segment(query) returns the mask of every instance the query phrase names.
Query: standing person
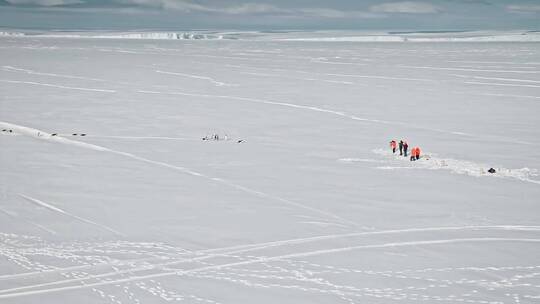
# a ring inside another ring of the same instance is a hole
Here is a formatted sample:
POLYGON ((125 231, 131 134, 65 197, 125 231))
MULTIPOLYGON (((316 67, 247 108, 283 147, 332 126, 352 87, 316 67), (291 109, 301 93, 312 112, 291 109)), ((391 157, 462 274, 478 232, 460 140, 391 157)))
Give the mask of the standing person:
POLYGON ((407 141, 404 141, 403 143, 404 157, 407 157, 408 148, 408 144, 407 141))
POLYGON ((417 161, 418 159, 419 161, 420 157, 421 151, 419 147, 415 147, 416 151, 415 155, 417 156, 415 156, 417 161))
POLYGON ((403 144, 404 144, 403 140, 400 140, 399 145, 400 156, 404 155, 403 154, 403 144))
POLYGON ((397 144, 395 140, 393 140, 390 142, 390 146, 391 148, 393 153, 397 152, 396 151, 397 144))

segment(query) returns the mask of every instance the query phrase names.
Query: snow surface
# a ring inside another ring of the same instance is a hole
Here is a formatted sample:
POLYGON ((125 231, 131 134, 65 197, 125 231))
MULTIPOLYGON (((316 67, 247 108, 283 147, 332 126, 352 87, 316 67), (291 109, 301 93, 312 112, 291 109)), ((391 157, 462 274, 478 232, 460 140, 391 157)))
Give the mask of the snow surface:
MULTIPOLYGON (((0 37, 0 303, 13 303, 271 303, 540 303, 540 154, 540 43, 431 43, 391 43, 328 41, 286 41, 303 37, 323 37, 329 33, 285 33, 216 33, 248 38, 195 40, 83 39, 34 35, 0 37), (407 139, 411 146, 421 146, 424 157, 415 162, 389 152, 390 139, 407 139), (222 140, 201 140, 217 133, 222 140), (486 173, 493 166, 495 174, 486 173)), ((391 33, 452 39, 470 34, 391 33)), ((348 37, 350 33, 330 33, 335 37, 348 37)))
POLYGON ((163 31, 159 32, 147 31, 114 32, 104 31, 93 31, 89 32, 81 31, 64 31, 44 32, 33 30, 20 31, 14 30, 0 31, 0 36, 17 37, 62 38, 122 39, 169 40, 203 40, 226 39, 254 40, 303 41, 348 42, 540 42, 540 32, 536 31, 469 31, 447 32, 380 32, 358 31, 281 31, 271 32, 249 31, 226 32, 212 31, 177 32, 163 31))

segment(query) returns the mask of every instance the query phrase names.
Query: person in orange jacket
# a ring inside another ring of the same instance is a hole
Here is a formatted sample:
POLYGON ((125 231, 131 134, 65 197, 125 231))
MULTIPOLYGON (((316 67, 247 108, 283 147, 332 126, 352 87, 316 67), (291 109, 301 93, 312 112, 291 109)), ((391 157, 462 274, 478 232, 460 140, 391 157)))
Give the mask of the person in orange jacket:
POLYGON ((420 159, 420 155, 421 151, 419 147, 414 147, 411 151, 411 156, 410 160, 413 161, 418 160, 420 159))
POLYGON ((390 143, 390 147, 392 148, 392 152, 394 153, 396 152, 397 144, 395 140, 392 140, 390 143))

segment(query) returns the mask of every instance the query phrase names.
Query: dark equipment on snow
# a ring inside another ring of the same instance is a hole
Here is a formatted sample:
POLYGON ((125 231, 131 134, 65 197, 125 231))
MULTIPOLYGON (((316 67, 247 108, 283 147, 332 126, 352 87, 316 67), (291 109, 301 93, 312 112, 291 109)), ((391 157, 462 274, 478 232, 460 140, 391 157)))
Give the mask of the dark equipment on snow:
POLYGON ((496 170, 493 168, 491 168, 486 172, 493 173, 491 174, 496 173, 496 170))

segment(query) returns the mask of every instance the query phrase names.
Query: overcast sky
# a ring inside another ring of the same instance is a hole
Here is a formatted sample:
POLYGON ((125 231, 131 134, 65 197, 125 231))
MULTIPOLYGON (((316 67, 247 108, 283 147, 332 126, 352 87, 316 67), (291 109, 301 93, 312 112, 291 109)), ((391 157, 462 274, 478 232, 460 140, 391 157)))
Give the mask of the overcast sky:
POLYGON ((0 0, 0 26, 14 28, 55 29, 160 29, 180 30, 201 29, 244 29, 248 30, 291 29, 344 29, 367 30, 470 30, 493 29, 501 30, 514 29, 540 30, 540 0, 434 0, 428 1, 318 0, 125 0, 0 0))

